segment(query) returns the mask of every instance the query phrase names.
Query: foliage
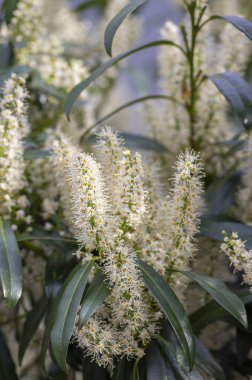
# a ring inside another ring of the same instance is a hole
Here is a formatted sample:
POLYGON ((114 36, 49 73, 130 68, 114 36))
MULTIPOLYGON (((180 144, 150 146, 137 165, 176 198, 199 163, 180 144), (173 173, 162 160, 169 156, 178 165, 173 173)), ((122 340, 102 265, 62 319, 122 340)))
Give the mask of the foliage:
POLYGON ((39 378, 71 379, 78 373, 86 380, 99 379, 229 379, 251 375, 252 261, 252 135, 252 90, 248 83, 251 54, 252 23, 243 17, 213 14, 206 0, 182 0, 184 17, 179 27, 168 20, 162 30, 160 39, 131 47, 140 29, 138 16, 146 0, 81 2, 75 9, 76 14, 60 2, 50 5, 56 13, 52 23, 47 16, 49 2, 36 0, 3 1, 0 34, 0 81, 1 87, 0 110, 0 274, 2 301, 0 309, 0 379, 28 378, 35 367, 39 378), (105 112, 116 87, 121 71, 129 72, 126 58, 150 49, 158 50, 159 94, 142 94, 105 112), (107 119, 133 113, 138 104, 141 108, 146 130, 144 136, 126 129, 118 133, 109 127, 99 128, 107 119), (75 15, 93 6, 103 8, 98 41, 91 38, 91 30, 75 15), (224 323, 225 339, 218 347, 212 347, 210 327, 218 328, 218 323, 224 323), (18 354, 16 359, 11 341, 10 331, 14 331, 18 354), (122 46, 124 51, 107 60, 106 53, 110 56, 122 46), (101 48, 100 41, 104 32, 105 53, 101 48), (241 39, 233 46, 233 33, 241 39), (210 25, 216 25, 215 35, 208 29, 210 25), (236 272, 232 275, 228 259, 236 272), (215 63, 212 55, 219 50, 215 63), (36 356, 28 360, 33 350, 36 356))

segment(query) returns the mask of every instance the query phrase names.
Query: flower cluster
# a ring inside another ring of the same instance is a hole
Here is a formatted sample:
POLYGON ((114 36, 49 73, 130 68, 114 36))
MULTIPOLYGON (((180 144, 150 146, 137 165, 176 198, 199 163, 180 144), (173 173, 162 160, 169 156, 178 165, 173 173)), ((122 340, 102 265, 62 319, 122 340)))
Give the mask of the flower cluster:
POLYGON ((242 161, 241 168, 243 173, 242 180, 242 185, 239 192, 238 191, 237 201, 241 215, 242 220, 246 223, 251 224, 252 222, 252 171, 251 167, 252 151, 252 135, 250 134, 247 141, 245 149, 245 153, 242 161))
POLYGON ((19 64, 27 65, 33 69, 38 71, 45 83, 66 91, 68 91, 76 84, 87 77, 88 71, 85 65, 79 59, 71 59, 67 60, 63 58, 64 49, 60 41, 56 35, 47 35, 45 26, 45 22, 43 18, 43 1, 31 0, 23 0, 19 1, 13 17, 10 29, 11 35, 15 43, 17 59, 19 64))
POLYGON ((247 251, 245 244, 246 243, 239 238, 238 233, 234 232, 232 234, 229 238, 224 230, 223 232, 224 236, 224 242, 221 246, 221 250, 229 257, 231 263, 237 271, 244 271, 243 277, 244 283, 250 285, 252 290, 252 250, 247 251))
POLYGON ((3 218, 10 219, 14 222, 16 220, 30 224, 32 220, 31 216, 26 216, 25 209, 28 205, 28 200, 21 192, 26 187, 26 181, 24 175, 25 166, 23 157, 24 147, 23 139, 29 131, 29 126, 26 117, 26 101, 28 94, 25 85, 25 79, 12 74, 10 78, 5 81, 2 91, 2 97, 0 101, 0 133, 1 139, 0 162, 0 201, 1 199, 0 213, 3 218))
POLYGON ((194 250, 194 236, 198 230, 199 210, 201 204, 202 178, 202 167, 198 154, 187 152, 179 157, 172 187, 169 196, 161 200, 161 194, 152 190, 148 191, 150 176, 146 181, 141 157, 138 153, 134 155, 124 147, 124 142, 111 128, 107 127, 100 132, 96 149, 99 153, 100 165, 92 155, 78 152, 64 137, 55 142, 53 162, 58 172, 58 182, 64 209, 69 210, 68 221, 72 220, 73 230, 80 246, 77 256, 85 261, 93 257, 106 276, 111 293, 102 306, 80 330, 75 326, 74 340, 102 366, 112 366, 116 357, 125 356, 139 358, 144 355, 145 348, 150 340, 157 332, 159 328, 158 321, 161 315, 156 304, 154 308, 149 295, 145 288, 136 263, 137 256, 150 263, 159 261, 159 266, 153 265, 157 269, 162 268, 161 273, 177 291, 182 283, 178 275, 171 277, 174 270, 188 269, 194 250), (159 222, 162 218, 164 222, 161 226, 159 222))
MULTIPOLYGON (((195 41, 193 68, 194 74, 198 79, 195 88, 191 88, 190 75, 192 68, 191 63, 179 48, 174 46, 168 47, 161 47, 158 60, 159 68, 160 87, 171 99, 159 107, 150 105, 146 112, 146 120, 150 129, 151 136, 165 143, 169 151, 175 155, 186 146, 200 151, 205 164, 207 173, 221 175, 224 171, 237 165, 238 159, 236 155, 227 157, 227 147, 217 142, 231 139, 236 134, 227 114, 225 99, 219 93, 211 81, 202 80, 203 76, 219 73, 225 71, 243 72, 246 68, 250 52, 249 41, 231 25, 226 23, 220 33, 214 34, 212 28, 207 24, 202 28, 195 41), (190 102, 194 103, 189 107, 190 102)), ((185 50, 187 49, 183 36, 183 30, 187 30, 187 36, 190 36, 189 21, 187 17, 180 27, 168 20, 161 31, 162 38, 173 41, 185 50)), ((207 5, 205 1, 198 1, 197 5, 201 10, 207 5)), ((209 11, 205 11, 203 21, 212 15, 209 11)))

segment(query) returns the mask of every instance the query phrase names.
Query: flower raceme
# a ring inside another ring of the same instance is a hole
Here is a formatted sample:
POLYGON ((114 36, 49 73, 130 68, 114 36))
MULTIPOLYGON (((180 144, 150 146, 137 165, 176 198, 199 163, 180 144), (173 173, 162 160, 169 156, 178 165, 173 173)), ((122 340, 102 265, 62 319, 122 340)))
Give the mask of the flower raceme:
POLYGON ((247 250, 245 244, 246 242, 242 241, 239 237, 237 232, 232 233, 231 237, 228 237, 225 231, 223 231, 224 238, 224 242, 221 246, 221 250, 227 255, 229 259, 231 264, 236 270, 244 272, 243 277, 244 282, 250 286, 252 292, 252 250, 247 250))
POLYGON ((28 94, 25 85, 25 79, 14 74, 10 78, 5 81, 2 91, 2 97, 0 101, 0 135, 1 139, 0 162, 0 199, 1 203, 0 210, 1 217, 13 220, 20 219, 29 221, 30 217, 27 217, 24 210, 27 205, 27 199, 20 192, 24 189, 26 182, 24 175, 25 166, 23 156, 24 149, 23 138, 29 133, 29 125, 26 116, 26 101, 28 94))
POLYGON ((161 199, 161 194, 154 194, 153 190, 149 192, 145 174, 142 158, 138 153, 134 154, 124 147, 124 142, 111 128, 105 127, 98 136, 98 154, 101 164, 98 163, 93 155, 81 153, 63 137, 55 143, 53 160, 58 172, 58 181, 63 207, 69 210, 66 214, 72 223, 73 231, 80 247, 77 256, 85 261, 92 258, 106 275, 110 293, 102 306, 80 330, 75 326, 73 339, 83 348, 87 355, 91 355, 100 365, 113 367, 115 358, 123 356, 141 358, 151 338, 155 336, 159 328, 160 311, 158 305, 154 305, 145 287, 136 263, 138 257, 150 263, 155 262, 155 254, 161 268, 165 268, 162 274, 180 294, 181 280, 171 274, 173 270, 188 269, 195 249, 194 236, 198 230, 199 216, 199 207, 201 203, 202 180, 202 166, 199 156, 193 152, 187 152, 179 157, 171 190, 168 197, 161 199), (167 222, 161 231, 157 218, 167 222))

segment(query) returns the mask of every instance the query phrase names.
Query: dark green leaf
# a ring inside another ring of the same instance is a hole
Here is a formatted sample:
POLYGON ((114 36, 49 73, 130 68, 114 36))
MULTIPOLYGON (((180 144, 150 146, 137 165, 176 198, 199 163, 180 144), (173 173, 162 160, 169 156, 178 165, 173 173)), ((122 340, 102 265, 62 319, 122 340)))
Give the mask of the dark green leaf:
POLYGON ((200 275, 192 272, 181 272, 185 275, 190 279, 196 282, 207 292, 229 313, 246 328, 248 323, 247 318, 246 310, 243 302, 235 293, 231 292, 221 280, 207 276, 200 275))
POLYGON ((213 216, 222 215, 227 213, 234 201, 238 186, 240 184, 241 174, 236 172, 234 175, 222 178, 219 179, 212 184, 207 190, 207 199, 208 213, 213 216))
POLYGON ((83 293, 85 289, 89 274, 93 264, 93 262, 89 262, 84 265, 80 264, 73 270, 67 281, 64 285, 64 290, 58 303, 54 322, 52 327, 51 336, 51 342, 52 348, 56 361, 60 368, 64 371, 66 370, 66 359, 68 347, 75 321, 78 309, 83 293))
POLYGON ((125 357, 121 359, 116 367, 114 372, 113 377, 112 379, 115 380, 122 380, 124 379, 125 369, 125 361, 126 361, 125 357))
POLYGON ((108 119, 123 110, 136 104, 142 103, 146 101, 153 100, 160 100, 160 99, 164 100, 168 100, 173 102, 177 102, 178 101, 174 98, 169 96, 161 95, 151 95, 143 97, 142 97, 129 102, 119 107, 99 120, 94 124, 87 129, 81 137, 81 140, 84 141, 88 138, 87 137, 90 133, 97 125, 101 124, 108 119))
POLYGON ((30 342, 34 336, 38 328, 41 321, 47 310, 48 303, 48 299, 45 295, 41 297, 41 298, 34 306, 33 308, 28 314, 25 322, 20 340, 19 349, 19 360, 20 366, 25 353, 25 352, 30 342))
POLYGON ((105 282, 106 279, 104 274, 100 271, 99 272, 96 276, 93 281, 90 285, 81 304, 81 308, 79 318, 79 328, 81 328, 95 312, 98 309, 109 294, 110 290, 106 287, 105 282))
POLYGON ((24 153, 24 159, 27 160, 32 160, 40 158, 48 157, 52 154, 49 151, 33 149, 26 149, 24 153))
POLYGON ((11 354, 8 347, 3 334, 0 331, 0 379, 3 380, 17 380, 18 378, 16 374, 15 365, 11 356, 11 354))
POLYGON ((22 292, 22 271, 21 258, 19 250, 15 236, 10 225, 6 222, 4 222, 0 217, 0 275, 4 298, 8 299, 8 307, 15 307, 21 296, 22 292))
POLYGON ((18 1, 19 0, 4 0, 3 6, 2 6, 5 13, 5 18, 7 23, 9 23, 10 22, 14 11, 17 5, 18 1))
MULTIPOLYGON (((43 373, 46 374, 46 363, 45 365, 46 354, 49 347, 52 327, 55 319, 57 308, 59 301, 64 289, 64 285, 58 293, 56 297, 53 301, 50 307, 46 322, 45 330, 42 342, 40 356, 40 366, 42 370, 43 373)), ((71 273, 70 276, 72 275, 71 273)))
POLYGON ((62 252, 54 251, 47 260, 44 278, 46 294, 47 294, 48 298, 55 298, 64 281, 68 275, 75 266, 76 265, 76 261, 73 256, 71 252, 67 255, 63 250, 62 252))
POLYGON ((252 347, 252 336, 251 334, 239 329, 237 329, 236 342, 236 347, 237 357, 239 365, 242 365, 247 358, 250 351, 252 347))
POLYGON ((188 365, 186 363, 184 359, 183 352, 182 354, 181 349, 172 339, 172 342, 168 341, 159 336, 158 341, 164 352, 168 360, 169 364, 169 368, 171 369, 173 376, 176 380, 204 380, 204 379, 200 374, 198 370, 195 365, 192 371, 189 371, 188 365))
POLYGON ((103 8, 106 6, 108 0, 86 0, 84 3, 77 5, 74 9, 75 12, 82 12, 87 10, 88 8, 93 7, 98 7, 96 6, 103 8))
POLYGON ((146 1, 147 0, 131 0, 111 21, 108 25, 105 31, 104 39, 104 43, 105 49, 108 55, 112 57, 112 46, 115 35, 118 29, 122 23, 126 18, 146 1))
POLYGON ((50 342, 52 329, 55 322, 59 322, 57 320, 57 315, 59 310, 59 306, 62 299, 67 291, 69 284, 71 285, 72 281, 76 278, 76 273, 79 273, 81 269, 84 271, 89 267, 90 263, 87 263, 84 267, 81 263, 75 267, 71 272, 64 283, 57 295, 53 301, 49 310, 49 313, 47 318, 45 332, 43 338, 41 349, 40 358, 40 366, 43 372, 46 373, 45 361, 46 355, 50 342))
MULTIPOLYGON (((202 329, 214 322, 218 320, 223 320, 229 313, 220 305, 215 301, 211 301, 190 315, 190 320, 194 331, 197 335, 202 329)), ((245 289, 246 290, 239 291, 237 294, 245 305, 252 302, 252 295, 250 291, 245 289)))
POLYGON ((13 66, 7 69, 2 70, 0 73, 0 85, 1 85, 10 77, 12 73, 16 73, 18 75, 26 75, 30 73, 31 71, 32 70, 28 67, 23 65, 15 65, 17 66, 13 66))
POLYGON ((126 58, 131 55, 143 50, 163 45, 167 45, 175 46, 182 51, 184 50, 181 47, 175 44, 174 42, 166 40, 160 40, 151 42, 116 56, 103 64, 96 69, 88 78, 81 82, 73 88, 67 96, 65 103, 65 112, 69 120, 71 111, 76 100, 79 96, 90 84, 104 73, 108 69, 122 60, 126 58))
MULTIPOLYGON (((120 135, 123 139, 125 143, 126 146, 131 149, 137 149, 148 150, 157 152, 162 153, 167 151, 166 147, 157 141, 153 139, 140 135, 133 134, 125 132, 121 132, 120 135)), ((98 139, 96 135, 90 135, 86 142, 88 144, 96 144, 98 139)))
POLYGON ((245 34, 251 41, 252 39, 252 22, 248 21, 248 20, 243 18, 239 16, 222 16, 221 18, 227 21, 237 28, 239 30, 245 34))
POLYGON ((224 96, 230 105, 232 106, 239 116, 245 128, 247 129, 251 128, 252 124, 252 90, 245 80, 237 73, 229 72, 224 72, 226 73, 216 74, 209 77, 209 78, 215 85, 218 89, 224 96))
POLYGON ((139 376, 138 365, 138 360, 136 360, 133 367, 131 376, 131 380, 140 380, 139 376))
POLYGON ((175 294, 168 284, 164 280, 156 271, 147 264, 141 260, 139 260, 139 268, 143 276, 143 280, 163 312, 170 323, 175 333, 178 338, 188 362, 190 369, 194 368, 193 367, 195 355, 195 346, 194 337, 190 323, 183 307, 175 294))
POLYGON ((252 247, 252 227, 241 223, 231 221, 227 221, 215 219, 210 219, 202 218, 201 224, 200 235, 211 238, 211 239, 223 242, 224 237, 222 232, 225 231, 229 236, 233 232, 237 232, 242 240, 246 240, 246 247, 250 250, 252 247))
POLYGON ((84 357, 82 365, 82 368, 83 380, 93 379, 96 380, 108 380, 110 379, 108 371, 102 367, 101 367, 94 361, 91 362, 89 357, 84 357))
POLYGON ((216 380, 225 380, 226 378, 223 370, 220 366, 216 361, 210 352, 204 344, 197 338, 196 339, 196 366, 201 369, 202 372, 206 373, 209 376, 203 378, 212 378, 216 380))
POLYGON ((146 354, 146 362, 147 376, 147 380, 154 380, 159 379, 164 380, 168 380, 167 376, 165 363, 159 348, 155 342, 151 342, 151 343, 146 354))

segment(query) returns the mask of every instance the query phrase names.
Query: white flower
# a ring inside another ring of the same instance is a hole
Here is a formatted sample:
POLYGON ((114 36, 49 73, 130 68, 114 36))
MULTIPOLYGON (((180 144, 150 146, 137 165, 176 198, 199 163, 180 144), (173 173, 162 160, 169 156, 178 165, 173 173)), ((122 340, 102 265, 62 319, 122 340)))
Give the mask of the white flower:
POLYGON ((224 242, 221 246, 221 250, 228 256, 231 263, 235 269, 244 272, 243 277, 244 282, 250 286, 252 292, 252 250, 247 251, 245 244, 246 242, 240 239, 237 232, 232 233, 231 237, 228 237, 225 231, 223 231, 224 238, 224 242))
POLYGON ((131 232, 131 230, 135 230, 140 223, 147 209, 146 204, 147 194, 144 188, 144 171, 141 157, 137 152, 134 156, 129 150, 124 148, 122 139, 111 128, 105 127, 98 135, 99 138, 97 148, 105 173, 106 182, 109 189, 109 194, 112 205, 111 212, 117 220, 118 228, 124 233, 131 232))
POLYGON ((25 85, 25 79, 12 74, 11 78, 5 81, 2 91, 3 96, 0 101, 0 137, 1 141, 0 156, 0 206, 0 215, 10 218, 15 207, 22 207, 23 209, 18 211, 17 216, 19 220, 27 203, 25 198, 21 196, 20 191, 25 188, 26 183, 24 175, 25 164, 23 158, 24 147, 23 144, 23 139, 29 131, 28 124, 26 117, 26 99, 28 95, 25 85))

